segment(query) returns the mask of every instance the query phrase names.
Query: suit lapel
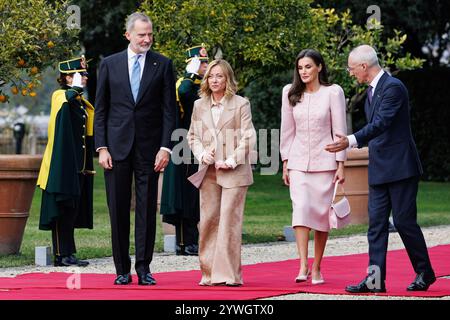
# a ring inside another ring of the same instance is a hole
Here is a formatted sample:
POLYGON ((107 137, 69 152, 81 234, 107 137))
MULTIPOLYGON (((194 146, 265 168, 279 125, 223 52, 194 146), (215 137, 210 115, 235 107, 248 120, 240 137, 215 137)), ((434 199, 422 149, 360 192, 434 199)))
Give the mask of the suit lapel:
POLYGON ((372 101, 368 109, 370 111, 369 113, 368 122, 371 122, 373 118, 375 111, 375 109, 379 107, 378 106, 381 100, 381 91, 382 93, 384 83, 389 76, 387 72, 384 72, 376 86, 373 96, 372 101))
MULTIPOLYGON (((159 63, 156 58, 157 56, 150 51, 148 51, 146 55, 146 58, 142 77, 139 88, 138 96, 136 102, 136 106, 142 98, 146 90, 147 89, 154 78, 154 76, 159 66, 159 63)), ((130 94, 131 92, 131 86, 130 88, 130 94)))
POLYGON ((208 130, 212 130, 213 133, 215 130, 215 126, 214 126, 211 112, 210 107, 208 101, 207 103, 208 98, 203 98, 200 106, 201 108, 200 112, 201 116, 201 120, 208 130))
POLYGON ((236 106, 235 104, 235 100, 231 98, 232 99, 225 99, 224 108, 224 109, 218 122, 216 127, 217 133, 219 133, 225 124, 231 120, 234 116, 234 111, 236 106))
POLYGON ((126 75, 126 79, 125 80, 127 84, 126 86, 125 84, 127 98, 134 103, 134 101, 131 89, 130 78, 128 66, 128 56, 127 49, 122 52, 122 56, 120 60, 120 67, 119 65, 120 71, 119 69, 121 75, 126 75))
POLYGON ((211 113, 209 99, 202 98, 199 111, 202 124, 202 130, 206 130, 201 132, 202 138, 208 137, 208 142, 210 137, 211 138, 210 142, 204 144, 204 148, 208 151, 217 149, 217 136, 211 113))

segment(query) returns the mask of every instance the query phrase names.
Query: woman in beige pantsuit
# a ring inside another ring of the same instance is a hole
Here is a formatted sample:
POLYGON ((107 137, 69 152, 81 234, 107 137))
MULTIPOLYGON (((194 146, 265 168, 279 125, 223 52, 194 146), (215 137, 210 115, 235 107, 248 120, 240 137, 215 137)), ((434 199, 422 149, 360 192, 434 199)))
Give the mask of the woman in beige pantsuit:
POLYGON ((188 143, 199 163, 199 172, 205 172, 200 188, 199 260, 202 273, 200 285, 219 285, 238 286, 243 284, 241 272, 241 258, 242 224, 246 193, 249 185, 253 184, 253 175, 249 159, 249 155, 256 142, 256 134, 251 118, 251 108, 248 100, 235 94, 237 90, 237 85, 232 68, 225 60, 218 59, 212 62, 208 67, 200 88, 200 99, 195 101, 190 128, 188 134, 188 143))

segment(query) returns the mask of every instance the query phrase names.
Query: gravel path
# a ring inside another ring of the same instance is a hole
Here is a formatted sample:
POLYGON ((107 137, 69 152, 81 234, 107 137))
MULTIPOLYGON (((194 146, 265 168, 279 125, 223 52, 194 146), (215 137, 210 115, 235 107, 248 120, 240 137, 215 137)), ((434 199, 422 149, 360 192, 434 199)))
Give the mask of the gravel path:
MULTIPOLYGON (((248 264, 285 260, 298 258, 296 244, 293 242, 277 242, 260 244, 244 245, 242 249, 242 264, 248 264)), ((163 253, 155 253, 151 267, 152 273, 171 271, 175 271, 199 269, 198 261, 198 257, 186 256, 177 256, 173 254, 163 253)), ((329 240, 326 247, 325 256, 332 256, 361 253, 368 253, 367 239, 366 235, 355 235, 350 237, 334 238, 329 240)), ((422 299, 418 298, 365 296, 333 295, 313 294, 291 294, 267 299, 270 300, 319 300, 377 299, 422 299)), ((441 244, 450 244, 450 226, 438 226, 440 227, 422 228, 428 247, 435 246, 441 244)), ((12 277, 22 273, 39 272, 70 272, 70 268, 57 268, 50 266, 45 267, 27 266, 26 267, 6 268, 0 268, 0 277, 12 277)), ((84 268, 80 268, 81 272, 90 273, 115 273, 113 262, 111 257, 107 258, 91 259, 88 267, 84 268)), ((402 249, 404 247, 398 234, 396 233, 390 233, 389 244, 389 250, 402 249)), ((313 246, 310 241, 309 252, 309 256, 313 256, 313 246)), ((450 295, 440 299, 450 300, 450 295)))

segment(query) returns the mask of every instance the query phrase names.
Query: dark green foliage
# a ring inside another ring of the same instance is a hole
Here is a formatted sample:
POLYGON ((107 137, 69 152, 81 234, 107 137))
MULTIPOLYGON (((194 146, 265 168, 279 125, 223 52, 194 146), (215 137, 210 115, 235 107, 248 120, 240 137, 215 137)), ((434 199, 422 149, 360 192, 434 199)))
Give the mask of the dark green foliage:
POLYGON ((292 71, 286 71, 284 72, 271 74, 270 76, 253 81, 242 91, 242 94, 250 99, 252 110, 252 117, 256 130, 263 129, 280 129, 281 113, 281 100, 282 90, 285 85, 292 82, 292 71))
POLYGON ((412 111, 412 129, 422 162, 424 171, 423 179, 427 180, 442 181, 450 181, 450 92, 449 88, 450 80, 450 69, 446 68, 440 68, 438 69, 428 69, 412 71, 406 71, 399 74, 399 78, 404 82, 409 91, 412 111))
POLYGON ((325 8, 335 8, 340 12, 350 9, 354 17, 354 23, 361 25, 365 24, 367 19, 371 15, 366 11, 370 5, 374 4, 380 7, 381 19, 381 23, 385 27, 386 35, 392 34, 394 29, 400 29, 408 35, 408 39, 405 43, 404 48, 414 56, 421 58, 427 58, 427 63, 431 65, 439 65, 439 59, 449 40, 440 36, 448 31, 447 25, 450 20, 450 1, 434 0, 380 0, 376 1, 334 0, 315 0, 312 7, 321 6, 325 8), (432 55, 426 56, 422 53, 422 47, 424 43, 435 38, 438 42, 438 57, 433 57, 432 55))

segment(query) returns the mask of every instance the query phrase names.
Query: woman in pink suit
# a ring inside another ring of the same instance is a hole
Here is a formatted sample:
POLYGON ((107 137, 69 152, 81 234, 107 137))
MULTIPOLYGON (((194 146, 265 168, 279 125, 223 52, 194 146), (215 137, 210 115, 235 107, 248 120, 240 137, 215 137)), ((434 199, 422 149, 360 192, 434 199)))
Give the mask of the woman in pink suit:
POLYGON ((300 257, 300 270, 295 282, 306 281, 311 273, 312 284, 319 284, 324 282, 320 269, 321 262, 325 248, 330 228, 328 215, 333 196, 334 184, 337 180, 344 183, 344 162, 346 158, 346 152, 342 151, 335 154, 325 151, 325 146, 332 142, 336 134, 346 135, 346 117, 344 92, 340 86, 328 82, 327 70, 324 60, 319 52, 311 49, 305 49, 296 57, 293 83, 285 86, 282 95, 282 111, 280 151, 283 164, 283 182, 289 186, 293 209, 292 220, 292 225, 295 231, 297 245, 300 257), (308 266, 308 248, 309 232, 314 229, 314 261, 310 270, 308 266))

